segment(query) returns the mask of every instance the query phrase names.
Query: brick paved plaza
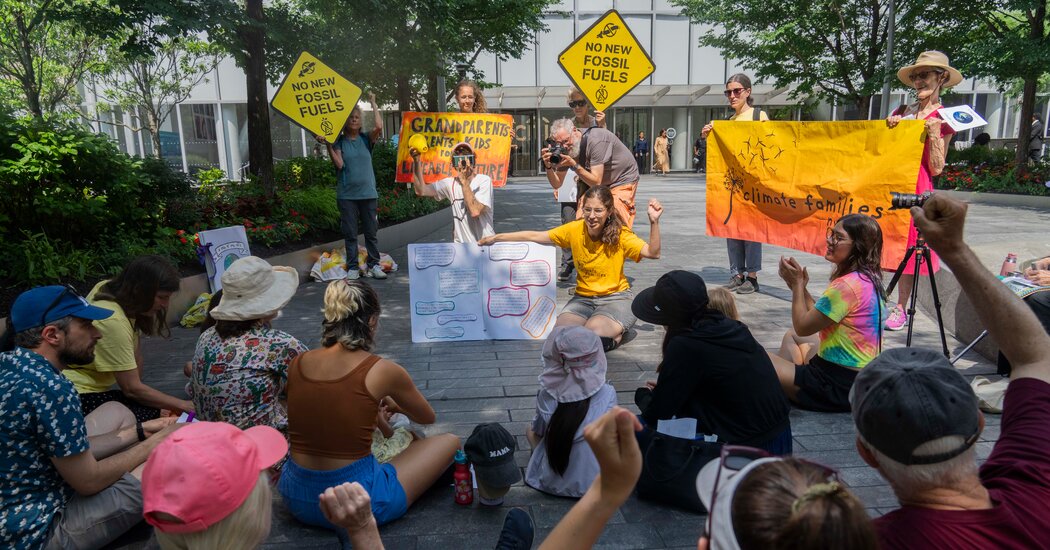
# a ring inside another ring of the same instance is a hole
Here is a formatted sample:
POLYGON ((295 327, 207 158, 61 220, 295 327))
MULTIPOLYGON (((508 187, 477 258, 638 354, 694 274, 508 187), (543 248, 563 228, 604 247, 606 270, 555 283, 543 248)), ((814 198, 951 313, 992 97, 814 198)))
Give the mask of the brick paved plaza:
MULTIPOLYGON (((447 344, 413 344, 410 339, 407 268, 374 285, 384 303, 376 352, 404 366, 437 412, 438 422, 424 430, 429 434, 452 432, 464 439, 477 423, 498 421, 518 437, 517 463, 524 468, 529 454, 524 432, 533 415, 542 341, 488 341, 447 344)), ((402 519, 380 530, 388 549, 492 548, 508 506, 526 507, 537 525, 537 545, 575 501, 548 496, 523 486, 513 487, 502 509, 464 508, 453 503, 451 486, 436 486, 402 519)), ((683 174, 664 177, 644 176, 638 192, 639 218, 635 228, 644 239, 649 235, 643 206, 651 196, 661 199, 666 210, 661 222, 663 245, 662 259, 627 265, 626 272, 636 291, 653 285, 660 275, 675 268, 696 271, 712 285, 723 284, 728 277, 725 241, 704 236, 704 184, 701 176, 683 174)), ((834 466, 875 516, 897 507, 895 497, 875 471, 864 465, 854 449, 853 426, 847 414, 821 414, 792 410, 795 453, 834 466)), ((776 350, 790 323, 790 293, 776 274, 776 263, 781 254, 794 254, 811 272, 811 292, 816 296, 825 288, 831 265, 821 258, 766 245, 760 293, 737 298, 743 320, 766 349, 776 350)), ((638 501, 633 496, 611 520, 597 547, 604 548, 695 548, 703 517, 638 501)), ((544 178, 517 178, 495 193, 496 230, 545 229, 558 224, 557 208, 544 178)), ((655 374, 662 332, 651 325, 639 322, 634 340, 609 354, 609 381, 616 387, 621 403, 633 409, 633 390, 655 374)), ((144 340, 145 381, 164 391, 182 396, 185 380, 181 367, 192 355, 198 330, 175 328, 171 340, 144 340)), ((1017 227, 1048 227, 1050 212, 1032 209, 973 205, 966 228, 968 242, 985 244, 1017 239, 1017 227)), ((315 348, 319 343, 322 284, 306 283, 275 325, 315 348)), ((338 548, 337 538, 328 532, 297 525, 275 496, 273 530, 264 548, 338 548)), ((921 314, 915 323, 918 345, 939 347, 935 323, 921 314)), ((994 366, 973 353, 958 364, 966 376, 994 374, 994 366)), ((999 417, 991 414, 977 453, 986 458, 999 432, 999 417)), ((141 549, 148 532, 140 527, 122 546, 141 549)), ((421 242, 449 241, 451 236, 450 223, 421 242)), ((886 348, 904 346, 904 333, 888 333, 886 348)), ((387 250, 403 267, 407 262, 405 248, 387 250)), ((569 298, 564 283, 558 294, 559 306, 569 298)), ((949 337, 949 347, 960 349, 963 345, 949 337)))

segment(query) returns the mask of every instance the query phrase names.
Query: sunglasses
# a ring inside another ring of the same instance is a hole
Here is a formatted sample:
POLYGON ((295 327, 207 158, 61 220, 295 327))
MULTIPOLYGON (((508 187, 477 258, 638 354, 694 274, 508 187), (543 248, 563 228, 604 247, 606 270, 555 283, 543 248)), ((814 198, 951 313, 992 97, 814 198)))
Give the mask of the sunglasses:
POLYGON ((940 70, 933 69, 920 72, 914 72, 909 75, 909 79, 914 82, 914 81, 925 80, 929 78, 931 74, 938 76, 944 72, 940 70))
POLYGON ((43 326, 47 324, 46 319, 48 315, 62 300, 65 296, 70 295, 76 298, 83 300, 82 296, 78 292, 78 291, 71 286, 66 284, 63 289, 43 312, 40 319, 40 325, 43 326))
POLYGON ((573 101, 569 101, 567 105, 571 108, 579 108, 584 107, 588 104, 586 100, 577 100, 573 101))
POLYGON ((724 96, 727 98, 738 96, 742 94, 748 88, 736 88, 732 89, 728 89, 723 92, 724 96))
MULTIPOLYGON (((716 475, 712 498, 704 531, 702 536, 708 539, 708 548, 714 548, 712 522, 713 512, 716 508, 716 501, 719 494, 719 483, 722 477, 722 470, 726 469, 737 473, 754 461, 775 456, 770 453, 761 449, 743 446, 724 445, 721 451, 719 466, 716 475)), ((817 468, 822 471, 825 478, 840 483, 838 470, 822 464, 797 457, 792 457, 799 461, 817 468)))

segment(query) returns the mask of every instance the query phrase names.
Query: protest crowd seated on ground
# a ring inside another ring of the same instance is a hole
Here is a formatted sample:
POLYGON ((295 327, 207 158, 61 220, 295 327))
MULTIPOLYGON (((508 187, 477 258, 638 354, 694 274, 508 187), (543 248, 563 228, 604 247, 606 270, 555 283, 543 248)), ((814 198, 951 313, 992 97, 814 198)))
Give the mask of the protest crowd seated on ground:
MULTIPOLYGON (((987 423, 968 381, 941 353, 919 348, 883 349, 883 329, 901 306, 888 307, 882 282, 883 232, 871 216, 853 213, 829 221, 824 258, 833 265, 827 289, 816 299, 808 292, 809 271, 793 258, 781 258, 778 272, 788 288, 791 326, 775 354, 765 350, 742 319, 733 296, 756 293, 761 249, 730 248, 734 275, 728 287, 709 289, 703 277, 689 270, 668 270, 652 287, 634 294, 623 264, 661 258, 661 201, 649 199, 649 242, 632 232, 639 162, 613 145, 601 111, 589 116, 587 98, 575 88, 567 95, 576 120, 556 120, 542 162, 556 191, 571 168, 581 187, 574 218, 548 231, 494 232, 492 178, 474 172, 474 149, 466 141, 452 147, 453 178, 427 185, 416 162, 413 185, 417 194, 453 200, 453 241, 487 246, 507 241, 560 246, 570 253, 577 284, 537 357, 538 385, 530 423, 514 432, 497 422, 479 423, 464 442, 456 434, 413 430, 441 420, 407 369, 373 352, 384 335, 380 294, 356 272, 325 285, 316 349, 270 325, 295 296, 299 283, 297 271, 249 255, 229 266, 188 366, 187 400, 145 385, 141 336, 164 336, 169 299, 181 286, 176 269, 158 256, 140 256, 84 297, 68 286, 41 286, 19 294, 9 313, 0 365, 0 545, 16 548, 103 548, 145 520, 161 549, 252 549, 266 544, 277 504, 302 524, 329 531, 352 548, 383 549, 380 528, 403 517, 433 487, 446 490, 455 460, 473 463, 480 505, 496 509, 518 482, 543 493, 577 499, 538 546, 549 550, 591 548, 628 498, 646 482, 683 494, 705 513, 699 549, 1040 548, 1050 536, 1050 341, 1043 298, 1025 303, 983 267, 963 238, 967 204, 936 194, 910 211, 914 224, 948 267, 999 347, 1010 374, 999 438, 980 467, 977 443, 987 423), (793 455, 791 408, 852 414, 858 456, 888 482, 901 506, 873 520, 836 469, 793 455), (656 377, 634 391, 636 412, 618 405, 617 389, 629 391, 639 380, 611 380, 609 358, 639 319, 663 331, 656 377), (654 474, 667 444, 690 450, 671 478, 654 474), (523 473, 515 458, 520 436, 531 448, 523 473)), ((891 127, 907 114, 928 119, 941 87, 957 81, 947 60, 927 52, 897 76, 920 91, 919 103, 890 116, 891 127)), ((365 161, 383 123, 377 113, 372 134, 362 134, 359 109, 330 151, 342 185, 375 187, 375 178, 348 169, 365 161)), ((369 243, 366 278, 377 258, 373 199, 365 192, 344 196, 343 234, 356 243, 359 220, 369 243)), ((527 511, 508 506, 502 530, 490 542, 498 550, 522 550, 533 547, 535 526, 527 511)), ((742 120, 764 120, 753 110, 749 78, 729 77, 725 96, 742 120)), ((461 112, 486 112, 485 98, 476 83, 464 80, 453 91, 461 112)), ((933 138, 924 147, 925 178, 939 170, 935 157, 952 137, 932 121, 933 138)), ((1031 281, 1050 283, 1050 259, 1043 258, 1022 274, 1031 281)))

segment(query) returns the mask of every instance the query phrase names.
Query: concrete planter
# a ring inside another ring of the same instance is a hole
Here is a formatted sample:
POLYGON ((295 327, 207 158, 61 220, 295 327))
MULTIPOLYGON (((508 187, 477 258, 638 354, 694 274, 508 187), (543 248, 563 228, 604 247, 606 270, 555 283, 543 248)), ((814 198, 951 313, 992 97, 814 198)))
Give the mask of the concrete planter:
POLYGON ((999 206, 1032 208, 1043 209, 1050 209, 1050 197, 1046 196, 1039 196, 989 193, 972 192, 948 190, 938 190, 935 192, 960 200, 971 203, 999 206))
MULTIPOLYGON (((382 228, 377 232, 381 250, 387 252, 403 247, 451 223, 451 215, 446 208, 433 213, 398 224, 382 228)), ((167 320, 170 325, 177 324, 183 315, 201 293, 210 291, 207 274, 199 274, 182 279, 179 292, 172 297, 167 320)), ((317 254, 344 246, 343 240, 338 240, 265 259, 273 265, 280 265, 294 267, 300 273, 300 283, 308 278, 317 254)), ((359 244, 364 245, 363 236, 359 236, 359 244)))

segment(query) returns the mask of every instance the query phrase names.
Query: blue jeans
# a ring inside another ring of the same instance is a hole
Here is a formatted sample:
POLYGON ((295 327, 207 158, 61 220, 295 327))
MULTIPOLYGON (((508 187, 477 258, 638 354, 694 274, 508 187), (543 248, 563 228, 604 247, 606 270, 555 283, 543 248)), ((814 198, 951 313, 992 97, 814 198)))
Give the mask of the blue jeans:
POLYGON ((761 271, 761 243, 734 239, 727 239, 727 246, 729 258, 731 275, 744 274, 761 271))
POLYGON ((330 523, 324 516, 319 505, 319 495, 328 488, 347 482, 359 482, 370 495, 372 512, 380 526, 402 517, 407 511, 407 497, 397 477, 395 468, 390 464, 379 464, 371 454, 337 470, 320 471, 304 468, 289 458, 284 466, 278 485, 278 490, 292 515, 301 522, 333 530, 342 535, 346 531, 330 523))
POLYGON ((380 256, 377 235, 378 229, 377 206, 377 199, 364 199, 360 200, 338 199, 337 201, 340 214, 340 224, 346 248, 346 258, 348 269, 357 269, 358 232, 359 222, 364 235, 367 254, 367 269, 379 264, 380 256))

